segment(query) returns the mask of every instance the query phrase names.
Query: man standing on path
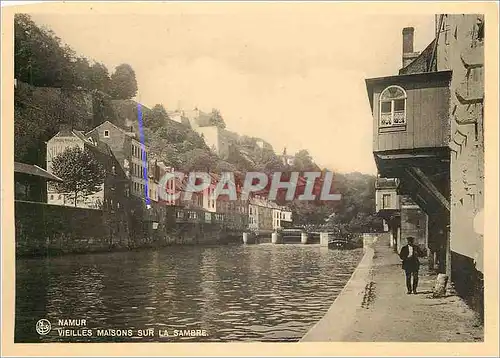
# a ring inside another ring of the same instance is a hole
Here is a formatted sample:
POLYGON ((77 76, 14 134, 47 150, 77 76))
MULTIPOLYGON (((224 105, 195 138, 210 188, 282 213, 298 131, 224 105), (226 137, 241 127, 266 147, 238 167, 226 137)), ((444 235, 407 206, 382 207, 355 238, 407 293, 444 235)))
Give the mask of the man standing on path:
POLYGON ((411 237, 407 237, 407 245, 403 246, 400 251, 399 255, 402 261, 402 267, 405 271, 406 277, 406 281, 407 293, 411 295, 412 291, 415 295, 417 293, 418 279, 418 274, 420 263, 418 258, 420 255, 420 249, 414 243, 415 238, 411 237), (411 281, 413 276, 413 282, 411 281))

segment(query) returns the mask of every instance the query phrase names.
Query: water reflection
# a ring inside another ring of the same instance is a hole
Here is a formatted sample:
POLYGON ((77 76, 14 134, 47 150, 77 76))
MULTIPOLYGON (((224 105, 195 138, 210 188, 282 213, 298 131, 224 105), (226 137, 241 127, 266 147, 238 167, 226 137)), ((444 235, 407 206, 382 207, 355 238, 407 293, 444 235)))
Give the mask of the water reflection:
POLYGON ((59 341, 120 341, 147 340, 166 341, 156 337, 59 337, 57 330, 53 330, 49 335, 40 337, 35 330, 36 320, 47 317, 54 325, 60 319, 86 319, 89 329, 168 329, 205 329, 209 337, 169 337, 167 341, 189 340, 200 341, 292 341, 300 339, 315 322, 321 318, 347 281, 363 253, 359 250, 349 251, 325 250, 316 245, 287 244, 283 245, 261 244, 261 245, 209 247, 173 247, 158 251, 149 251, 71 256, 55 258, 18 260, 16 268, 16 342, 59 341))

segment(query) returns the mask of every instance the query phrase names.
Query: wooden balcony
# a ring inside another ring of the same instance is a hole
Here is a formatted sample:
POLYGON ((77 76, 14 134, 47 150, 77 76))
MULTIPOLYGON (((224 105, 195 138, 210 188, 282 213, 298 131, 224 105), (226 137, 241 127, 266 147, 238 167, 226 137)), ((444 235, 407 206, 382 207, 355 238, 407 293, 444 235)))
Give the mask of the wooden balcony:
POLYGON ((379 152, 444 147, 448 146, 449 130, 449 111, 451 71, 436 72, 393 76, 367 79, 366 84, 373 117, 373 152, 379 152))
MULTIPOLYGON (((438 212, 442 210, 449 210, 449 189, 445 184, 449 178, 450 154, 450 93, 451 71, 432 72, 367 79, 366 84, 373 117, 373 153, 380 177, 400 179, 402 184, 398 189, 399 194, 410 194, 415 201, 429 212, 438 212)), ((378 188, 377 211, 383 214, 396 210, 396 206, 385 209, 383 199, 385 194, 386 204, 393 201, 389 190, 378 188)))

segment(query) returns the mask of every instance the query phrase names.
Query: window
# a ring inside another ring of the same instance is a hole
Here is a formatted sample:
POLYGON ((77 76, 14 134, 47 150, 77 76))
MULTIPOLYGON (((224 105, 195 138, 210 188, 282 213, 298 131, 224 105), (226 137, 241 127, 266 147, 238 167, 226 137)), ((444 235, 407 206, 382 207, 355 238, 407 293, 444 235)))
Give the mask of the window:
POLYGON ((390 86, 381 93, 380 100, 380 112, 379 127, 387 127, 402 126, 406 125, 406 93, 400 86, 390 86))
POLYGON ((383 194, 382 199, 382 203, 383 209, 390 208, 391 206, 391 195, 389 194, 383 194))
POLYGON ((109 130, 105 130, 104 133, 104 138, 109 138, 110 137, 109 132, 109 130))

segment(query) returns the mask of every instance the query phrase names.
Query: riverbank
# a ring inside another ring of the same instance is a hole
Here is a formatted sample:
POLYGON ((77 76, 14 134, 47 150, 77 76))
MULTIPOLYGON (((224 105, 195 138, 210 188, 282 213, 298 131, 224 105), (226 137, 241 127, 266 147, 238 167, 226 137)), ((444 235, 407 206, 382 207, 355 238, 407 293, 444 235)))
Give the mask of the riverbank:
POLYGON ((399 256, 389 247, 388 237, 381 235, 373 245, 368 245, 360 263, 343 290, 322 319, 307 332, 301 342, 333 342, 337 341, 350 342, 474 342, 484 340, 484 329, 475 313, 459 297, 452 295, 442 298, 431 298, 432 289, 436 275, 431 273, 423 266, 420 274, 419 291, 417 295, 406 295, 404 273, 401 269, 399 256))

